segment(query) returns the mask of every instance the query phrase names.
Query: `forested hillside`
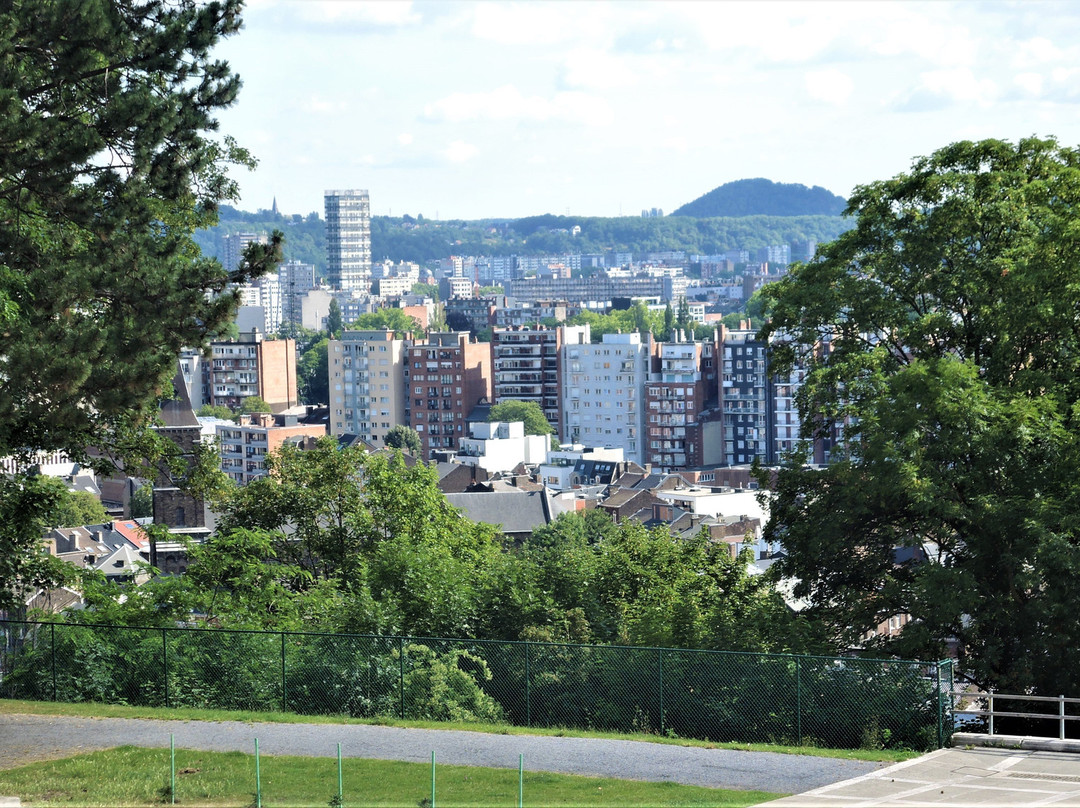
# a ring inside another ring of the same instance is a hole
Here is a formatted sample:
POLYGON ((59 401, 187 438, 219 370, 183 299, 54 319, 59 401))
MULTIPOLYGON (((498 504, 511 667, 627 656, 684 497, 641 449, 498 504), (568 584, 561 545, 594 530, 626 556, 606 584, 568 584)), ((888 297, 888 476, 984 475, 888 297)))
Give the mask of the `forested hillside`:
MULTIPOLYGON (((661 218, 556 216, 548 215, 509 220, 435 221, 416 217, 372 217, 372 253, 374 260, 412 261, 421 263, 454 255, 534 255, 538 254, 628 252, 636 258, 653 251, 683 250, 688 254, 714 254, 735 249, 752 249, 771 245, 809 240, 823 242, 832 240, 851 225, 840 216, 747 216, 720 218, 666 217, 661 218), (581 227, 579 234, 572 234, 573 227, 581 227)), ((224 207, 218 227, 197 232, 196 239, 206 254, 219 255, 221 236, 237 232, 269 232, 276 228, 286 233, 285 258, 314 264, 322 275, 325 271, 325 224, 316 213, 287 216, 264 211, 248 213, 224 207)))
POLYGON ((766 178, 739 180, 722 185, 674 211, 673 216, 711 217, 778 216, 840 216, 846 207, 845 199, 819 186, 809 187, 799 184, 774 183, 766 178))

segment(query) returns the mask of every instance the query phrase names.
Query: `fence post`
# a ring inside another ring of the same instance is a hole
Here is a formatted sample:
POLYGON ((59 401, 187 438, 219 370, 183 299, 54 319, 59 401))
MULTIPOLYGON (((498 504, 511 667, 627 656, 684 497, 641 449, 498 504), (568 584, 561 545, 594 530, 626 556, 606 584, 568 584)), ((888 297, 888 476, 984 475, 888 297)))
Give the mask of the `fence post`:
POLYGON ((166 709, 170 707, 169 676, 167 642, 167 628, 162 627, 163 670, 164 688, 164 696, 166 709))
POLYGON ((56 624, 51 622, 51 640, 50 644, 51 668, 52 698, 54 702, 57 700, 56 661, 56 645, 55 632, 56 624))
POLYGON ((1065 740, 1065 698, 1063 695, 1059 695, 1059 740, 1065 740))
POLYGON ((935 667, 935 685, 937 701, 937 748, 940 749, 944 747, 943 728, 943 696, 941 688, 941 661, 935 667))
POLYGON ((797 745, 802 746, 802 711, 801 672, 801 657, 796 656, 795 661, 796 695, 796 718, 797 740, 797 745))
POLYGON ((282 712, 287 712, 287 690, 286 667, 286 641, 285 632, 281 631, 281 645, 280 649, 281 659, 281 681, 282 703, 282 712))
POLYGON ((664 695, 663 672, 663 648, 658 649, 658 674, 659 696, 659 729, 661 735, 665 734, 664 695))
POLYGON ((988 693, 989 700, 988 708, 989 712, 989 735, 994 736, 994 711, 993 690, 988 693))
POLYGON ((404 670, 404 638, 400 636, 398 640, 399 648, 399 717, 403 720, 405 716, 404 709, 404 694, 403 690, 404 670))
POLYGON ((530 682, 531 678, 530 671, 530 647, 527 641, 524 644, 525 661, 524 668, 525 690, 526 712, 526 726, 531 728, 531 701, 530 682))

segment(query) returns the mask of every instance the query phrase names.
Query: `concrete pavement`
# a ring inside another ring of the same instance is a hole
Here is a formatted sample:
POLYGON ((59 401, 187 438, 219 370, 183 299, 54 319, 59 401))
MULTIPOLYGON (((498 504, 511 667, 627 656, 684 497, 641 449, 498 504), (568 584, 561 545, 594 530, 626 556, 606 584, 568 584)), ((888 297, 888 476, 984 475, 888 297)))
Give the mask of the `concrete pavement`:
POLYGON ((1032 806, 1080 806, 1080 755, 1068 752, 989 747, 944 749, 845 781, 817 788, 794 796, 762 804, 772 808, 818 808, 840 806, 855 808, 911 808, 915 806, 971 806, 1013 808, 1032 806))

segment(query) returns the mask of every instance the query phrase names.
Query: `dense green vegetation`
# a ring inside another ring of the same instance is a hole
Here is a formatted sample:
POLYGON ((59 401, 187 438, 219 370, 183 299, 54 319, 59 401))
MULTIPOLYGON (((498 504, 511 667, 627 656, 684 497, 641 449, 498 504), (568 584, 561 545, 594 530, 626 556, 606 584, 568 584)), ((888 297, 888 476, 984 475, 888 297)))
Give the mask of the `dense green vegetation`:
POLYGON ((254 233, 258 235, 268 235, 276 230, 284 233, 283 257, 284 261, 297 261, 315 266, 318 274, 324 278, 326 273, 326 244, 325 223, 318 212, 310 212, 305 217, 298 214, 286 215, 262 209, 255 212, 240 211, 228 205, 221 205, 218 224, 194 232, 194 239, 204 255, 222 258, 222 237, 238 233, 254 233))
POLYGON ((758 178, 729 182, 678 208, 670 215, 706 218, 717 217, 774 216, 841 216, 847 204, 844 199, 816 185, 812 188, 799 184, 776 183, 766 179, 758 178))
POLYGON ((89 606, 76 619, 130 625, 171 625, 196 611, 218 626, 440 636, 663 645, 675 647, 786 651, 824 649, 824 638, 787 609, 768 581, 747 573, 748 557, 731 558, 726 547, 701 537, 690 541, 673 537, 666 528, 648 529, 636 523, 614 524, 603 511, 564 515, 538 531, 527 545, 515 549, 498 540, 497 527, 470 522, 449 506, 438 488, 434 467, 406 464, 398 453, 367 455, 358 450, 341 450, 329 438, 305 452, 288 446, 267 457, 269 474, 241 488, 225 487, 218 532, 207 544, 191 547, 192 565, 180 579, 159 578, 132 591, 91 575, 85 587, 89 606))
MULTIPOLYGON (((139 4, 102 2, 4 5, 0 15, 4 46, 0 51, 0 141, 14 145, 0 150, 0 436, 0 455, 30 459, 36 451, 64 450, 76 461, 110 471, 110 459, 153 463, 169 450, 148 428, 157 416, 160 397, 169 390, 181 349, 204 346, 232 322, 238 301, 230 286, 268 272, 275 260, 280 237, 272 232, 269 246, 251 248, 239 267, 227 272, 218 262, 200 257, 192 232, 215 224, 218 206, 237 195, 227 169, 252 163, 248 153, 216 132, 219 111, 235 101, 240 81, 210 53, 219 40, 240 30, 240 0, 201 5, 151 0, 139 4)), ((38 551, 41 529, 57 496, 29 474, 0 477, 0 609, 21 605, 20 589, 60 583, 63 569, 38 551)))
MULTIPOLYGON (((713 254, 734 249, 750 249, 810 239, 820 242, 831 240, 851 225, 839 215, 762 216, 756 215, 721 218, 697 218, 690 216, 655 218, 621 217, 608 218, 545 215, 512 220, 446 221, 376 216, 372 218, 372 258, 424 263, 453 255, 488 255, 629 252, 638 258, 651 251, 682 250, 689 254, 713 254), (582 231, 574 236, 569 231, 577 225, 582 231)), ((219 225, 199 232, 196 238, 206 254, 219 255, 221 235, 237 232, 267 233, 275 228, 285 232, 284 257, 314 264, 321 275, 325 275, 325 225, 314 212, 306 217, 273 216, 265 210, 252 214, 225 208, 219 225)))
POLYGON ((820 261, 800 267, 761 293, 771 301, 773 319, 762 331, 778 340, 774 358, 781 373, 799 358, 810 370, 798 400, 804 430, 844 430, 848 450, 824 471, 810 471, 798 460, 780 473, 768 533, 788 553, 779 566, 797 582, 796 593, 814 603, 811 614, 849 642, 893 615, 910 614, 912 620, 897 637, 879 640, 887 653, 940 658, 955 644, 963 670, 985 689, 1046 695, 1080 692, 1080 528, 1075 517, 1080 499, 1080 329, 1076 312, 1080 279, 1080 151, 1052 140, 958 142, 914 163, 911 172, 857 189, 851 200, 857 226, 819 251, 820 261), (831 336, 831 352, 815 350, 824 334, 831 336))

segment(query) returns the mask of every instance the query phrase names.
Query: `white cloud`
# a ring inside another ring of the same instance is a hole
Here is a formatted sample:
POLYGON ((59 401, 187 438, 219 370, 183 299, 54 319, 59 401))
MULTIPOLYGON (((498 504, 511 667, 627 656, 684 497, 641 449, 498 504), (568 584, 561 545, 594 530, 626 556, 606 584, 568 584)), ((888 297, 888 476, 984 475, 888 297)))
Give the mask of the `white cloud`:
POLYGON ((602 51, 590 48, 581 48, 571 52, 565 57, 563 79, 568 86, 591 89, 608 89, 629 86, 636 82, 636 77, 627 59, 602 51))
POLYGON ((835 68, 808 72, 805 76, 805 81, 808 93, 814 99, 837 105, 841 105, 847 101, 854 88, 853 80, 845 73, 835 68))
POLYGON ((457 163, 464 163, 476 156, 479 150, 474 145, 458 140, 451 143, 442 153, 450 162, 457 163))
POLYGON ((1049 39, 1042 37, 1035 37, 1015 44, 1011 64, 1018 68, 1028 68, 1048 63, 1061 61, 1064 55, 1049 39))
POLYGON ((613 29, 613 20, 608 7, 599 3, 577 3, 572 5, 561 3, 505 3, 483 2, 474 6, 472 32, 477 38, 510 45, 550 45, 576 41, 589 42, 595 45, 611 41, 613 29))
POLYGON ((383 26, 400 26, 416 24, 421 21, 421 15, 414 9, 411 0, 351 0, 347 3, 340 0, 306 0, 295 5, 302 18, 313 22, 342 24, 355 23, 366 23, 383 26))
POLYGON ((505 85, 489 92, 469 93, 454 93, 426 106, 424 115, 430 120, 457 123, 473 120, 519 120, 542 121, 562 120, 593 124, 609 123, 613 116, 610 108, 605 101, 581 92, 560 92, 549 98, 537 96, 524 96, 515 86, 505 85))
POLYGON ((977 78, 971 69, 965 68, 958 68, 926 72, 922 74, 922 86, 931 92, 962 102, 972 102, 983 105, 987 105, 993 102, 997 95, 997 88, 994 80, 977 78))
POLYGON ((344 101, 324 98, 317 96, 311 96, 300 104, 303 110, 308 113, 317 114, 334 114, 347 111, 348 106, 344 101))
POLYGON ((411 133, 402 133, 398 135, 397 140, 398 144, 403 146, 407 146, 413 143, 414 138, 411 133))
POLYGON ((666 150, 682 153, 686 153, 689 147, 686 139, 681 136, 675 136, 665 140, 663 144, 666 150))
POLYGON ((924 72, 920 75, 920 84, 905 94, 899 94, 889 103, 898 109, 910 112, 924 112, 945 110, 957 104, 979 106, 987 109, 998 99, 999 93, 997 83, 990 79, 978 78, 968 67, 924 72))
POLYGON ((1026 93, 1031 96, 1037 97, 1042 94, 1043 86, 1043 79, 1041 75, 1037 73, 1028 72, 1019 74, 1015 76, 1013 82, 1026 93))

